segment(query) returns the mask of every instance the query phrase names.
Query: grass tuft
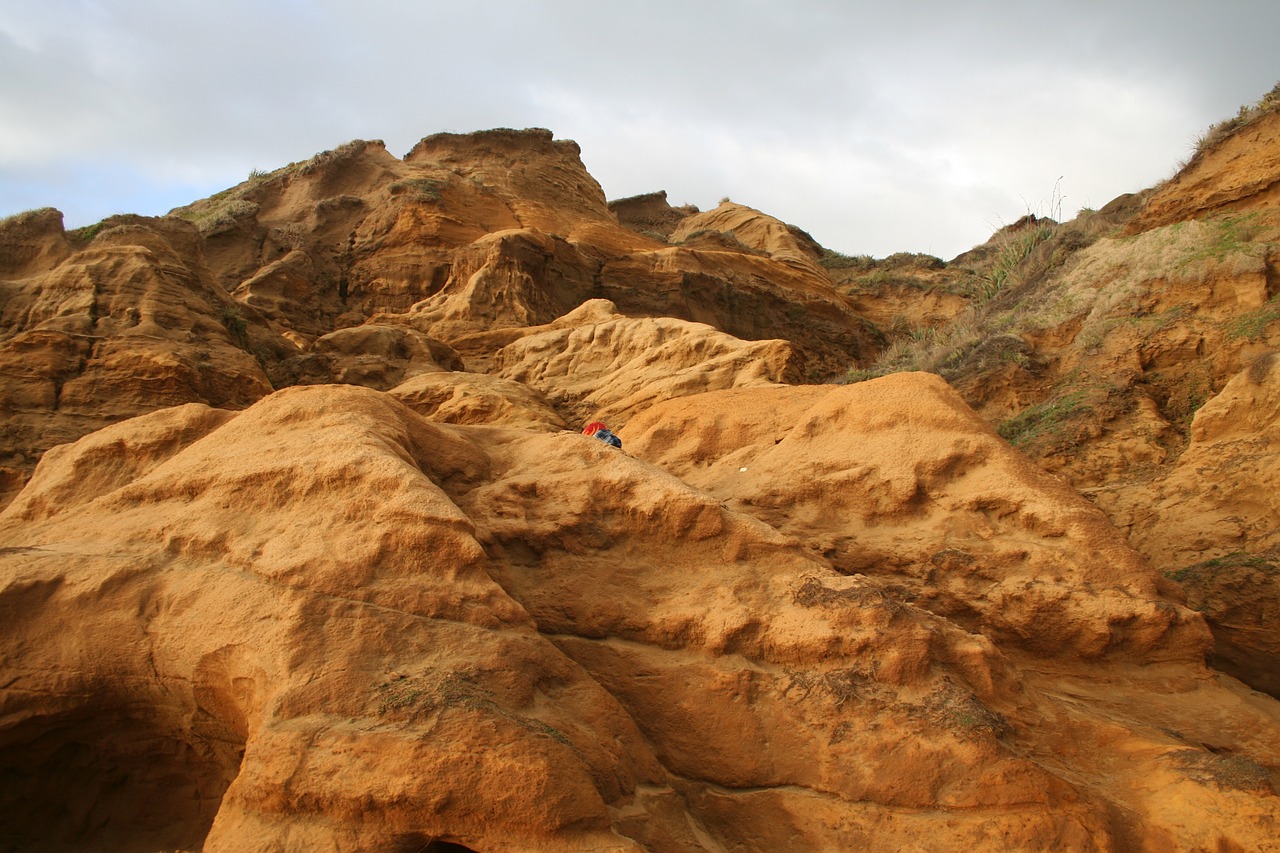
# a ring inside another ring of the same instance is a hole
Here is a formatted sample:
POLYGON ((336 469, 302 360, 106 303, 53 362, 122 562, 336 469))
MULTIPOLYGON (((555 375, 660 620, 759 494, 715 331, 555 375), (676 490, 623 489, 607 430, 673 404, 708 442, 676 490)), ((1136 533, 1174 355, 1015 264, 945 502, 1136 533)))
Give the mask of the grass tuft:
POLYGON ((1249 382, 1254 385, 1261 385, 1266 381, 1276 363, 1280 358, 1276 352, 1267 352, 1252 360, 1248 366, 1246 375, 1249 382))
POLYGON ((93 224, 77 228, 67 232, 69 236, 78 241, 90 242, 102 231, 107 227, 107 220, 105 219, 93 224))
POLYGON ((1058 225, 1053 219, 1041 218, 1029 213, 1026 225, 1006 233, 1005 238, 991 267, 983 273, 975 275, 970 281, 968 288, 978 307, 990 301, 1007 289, 1019 283, 1022 279, 1019 274, 1034 251, 1053 236, 1058 225))
POLYGON ((228 303, 223 305, 220 310, 220 320, 234 341, 243 348, 247 347, 249 343, 248 331, 245 319, 238 305, 228 303))
POLYGON ((1196 159, 1235 133, 1271 113, 1280 110, 1280 83, 1277 83, 1270 91, 1254 104, 1241 106, 1237 115, 1212 125, 1197 141, 1194 153, 1190 162, 1194 163, 1196 159))
POLYGON ((442 199, 441 189, 446 185, 442 179, 418 177, 400 180, 392 183, 389 188, 392 195, 403 195, 412 200, 429 203, 439 203, 442 199))
POLYGON ((1014 447, 1023 447, 1042 437, 1058 435, 1062 432, 1066 422, 1085 413, 1088 409, 1083 405, 1084 391, 1073 391, 1031 406, 999 424, 996 431, 1014 447))
POLYGON ((1200 562, 1176 571, 1166 572, 1166 577, 1183 584, 1197 579, 1209 577, 1234 568, 1247 568, 1256 569, 1271 575, 1280 575, 1280 566, 1274 557, 1243 552, 1235 552, 1200 562))
POLYGON ((1212 784, 1221 789, 1245 791, 1253 793, 1268 794, 1276 793, 1267 769, 1251 759, 1239 755, 1220 754, 1188 748, 1174 753, 1169 757, 1187 777, 1202 784, 1212 784))
POLYGON ((850 256, 824 247, 822 256, 818 258, 818 263, 826 269, 835 270, 851 269, 860 270, 871 270, 875 265, 875 260, 868 255, 850 256))
POLYGON ((1276 296, 1260 307, 1235 318, 1228 323, 1225 329, 1227 337, 1232 340, 1244 339, 1249 340, 1257 340, 1271 324, 1280 319, 1280 296, 1276 296))

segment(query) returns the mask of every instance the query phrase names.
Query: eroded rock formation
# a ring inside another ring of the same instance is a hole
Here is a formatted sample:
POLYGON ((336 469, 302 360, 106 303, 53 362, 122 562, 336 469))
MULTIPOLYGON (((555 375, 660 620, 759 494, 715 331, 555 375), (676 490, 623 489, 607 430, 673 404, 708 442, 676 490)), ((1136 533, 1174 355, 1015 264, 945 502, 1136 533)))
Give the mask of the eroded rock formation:
MULTIPOLYGON (((79 823, 7 828, 28 843, 93 837, 232 850, 333 845, 354 850, 445 837, 477 850, 900 847, 921 831, 916 811, 948 813, 948 844, 1033 846, 1059 838, 1058 849, 1109 849, 1131 829, 1114 821, 1117 806, 1139 815, 1139 831, 1256 845, 1268 836, 1273 798, 1249 799, 1187 769, 1226 762, 1212 747, 1254 768, 1280 761, 1274 707, 1252 707, 1240 688, 1219 682, 1202 665, 1205 627, 1195 613, 1158 600, 1144 564, 1093 508, 1013 454, 927 376, 875 381, 824 402, 849 418, 801 418, 776 445, 773 430, 727 430, 738 440, 717 448, 742 463, 756 489, 741 492, 744 509, 763 495, 864 485, 879 519, 914 517, 921 502, 971 500, 971 513, 1003 516, 1004 535, 957 512, 954 532, 899 529, 896 553, 929 576, 874 565, 895 547, 853 536, 835 546, 866 571, 841 570, 798 532, 764 522, 777 510, 740 511, 716 489, 699 487, 584 435, 431 422, 373 389, 337 385, 281 390, 238 416, 194 404, 133 419, 50 453, 23 495, 0 518, 7 582, 8 760, 16 772, 4 794, 7 815, 82 797, 93 802, 79 823), (1088 784, 1094 739, 1124 737, 1132 782, 1140 773, 1163 782, 1149 794, 1114 780, 1088 784), (1090 683, 1125 674, 1128 724, 1074 699, 1045 670, 1090 683), (1210 704, 1252 736, 1230 738, 1180 708, 1210 704), (882 417, 919 437, 878 447, 858 438, 882 417), (1004 572, 1001 549, 1019 529, 1025 576, 1004 572), (1177 792, 1180 818, 1196 828, 1170 828, 1163 799, 1177 792), (1226 835, 1207 818, 1232 802, 1233 826, 1226 835), (834 444, 862 444, 860 457, 832 460, 834 444), (142 800, 152 804, 151 821, 138 820, 142 800), (1036 580, 1052 564, 1058 584, 1036 580)), ((777 394, 807 388, 725 392, 762 396, 746 407, 787 415, 777 394)), ((691 400, 699 411, 727 410, 717 393, 691 400)))
POLYGON ((861 366, 914 320, 940 331, 982 300, 964 276, 993 275, 1015 228, 955 267, 915 255, 881 263, 835 257, 800 230, 747 207, 671 208, 660 194, 610 206, 569 143, 540 130, 429 136, 401 161, 378 143, 350 143, 157 219, 121 217, 71 233, 52 210, 0 223, 0 346, 8 502, 0 517, 0 848, 40 850, 372 850, 581 851, 1277 849, 1280 704, 1234 679, 1274 691, 1274 507, 1257 487, 1273 475, 1276 370, 1266 352, 1272 283, 1267 202, 1248 213, 1248 238, 1221 257, 1198 254, 1223 221, 1168 222, 1126 239, 1103 234, 1141 210, 1140 198, 1058 231, 1045 244, 1074 258, 1037 304, 1062 322, 985 344, 985 360, 948 381, 911 371, 849 385, 802 383, 861 366), (1048 437, 1011 446, 991 424, 1055 398, 1066 378, 1105 372, 1146 396, 1099 414, 1116 393, 1088 387, 1094 435, 1066 455, 1048 437), (1182 447, 1171 391, 1201 370, 1207 391, 1182 447), (621 433, 624 452, 577 431, 597 417, 621 433), (1237 344, 1229 325, 1254 317, 1264 337, 1237 344), (1135 486, 1116 467, 1169 465, 1135 486), (894 303, 932 293, 904 314, 894 303))

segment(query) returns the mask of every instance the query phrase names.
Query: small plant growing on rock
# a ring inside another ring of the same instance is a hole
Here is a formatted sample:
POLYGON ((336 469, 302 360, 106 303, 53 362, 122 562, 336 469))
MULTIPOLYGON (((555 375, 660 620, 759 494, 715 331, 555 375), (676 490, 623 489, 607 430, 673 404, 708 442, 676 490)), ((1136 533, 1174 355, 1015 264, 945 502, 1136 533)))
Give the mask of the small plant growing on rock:
POLYGON ((1022 447, 1043 436, 1061 433, 1064 422, 1083 413, 1083 392, 1076 391, 1055 397, 1027 408, 997 426, 997 432, 1014 446, 1022 447))
POLYGON ((1209 559, 1175 571, 1167 572, 1166 576, 1180 583, 1184 583, 1198 579, 1210 577, 1223 571, 1236 568, 1256 569, 1270 575, 1280 575, 1280 562, 1274 554, 1254 554, 1238 551, 1220 557, 1209 559))
POLYGON ((999 738, 1009 731, 1009 725, 1004 716, 988 708, 975 696, 953 683, 949 677, 944 677, 942 686, 929 695, 922 706, 923 715, 934 724, 950 731, 962 740, 970 740, 991 737, 999 738))
POLYGON ((105 219, 93 224, 74 229, 68 232, 69 236, 76 240, 90 242, 100 233, 104 230, 107 224, 107 220, 105 219))
POLYGON ((236 343, 243 348, 247 346, 249 342, 246 321, 239 307, 233 304, 224 304, 220 310, 220 318, 222 323, 236 343))
POLYGON ((1191 162, 1232 134, 1272 112, 1280 110, 1280 82, 1254 105, 1241 105, 1237 115, 1213 125, 1198 139, 1191 162))
POLYGON ((470 709, 496 708, 495 703, 475 681, 476 673, 467 671, 451 671, 434 680, 422 676, 416 677, 397 676, 378 687, 378 713, 384 716, 412 716, 446 708, 459 707, 470 709))
POLYGON ((536 718, 522 715, 503 708, 493 698, 491 693, 479 683, 479 672, 474 670, 452 670, 435 679, 425 675, 414 677, 399 675, 377 687, 379 715, 395 719, 410 718, 456 708, 501 718, 537 736, 547 738, 569 748, 581 756, 569 737, 553 726, 536 718))
POLYGON ((1267 769, 1256 762, 1243 756, 1218 754, 1201 750, 1190 749, 1172 753, 1171 760, 1187 777, 1202 784, 1211 784, 1223 789, 1243 791, 1261 794, 1276 794, 1275 789, 1267 769))
POLYGON ((1276 352, 1267 352, 1253 359, 1248 366, 1246 376, 1253 385, 1260 385, 1266 381, 1276 363, 1280 358, 1276 352))
POLYGON ((417 177, 400 180, 392 183, 389 188, 392 195, 404 195, 410 199, 422 202, 437 203, 442 200, 441 190, 445 184, 444 180, 422 177, 417 177))

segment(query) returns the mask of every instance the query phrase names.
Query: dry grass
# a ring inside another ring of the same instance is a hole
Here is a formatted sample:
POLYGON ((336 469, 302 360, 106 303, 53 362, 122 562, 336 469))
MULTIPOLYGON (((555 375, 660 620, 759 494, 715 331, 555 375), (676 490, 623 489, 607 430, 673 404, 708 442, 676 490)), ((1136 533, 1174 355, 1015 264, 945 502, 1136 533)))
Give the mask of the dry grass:
POLYGON ((503 719, 536 736, 547 738, 567 747, 585 761, 568 736, 553 726, 537 718, 516 713, 501 706, 494 698, 492 692, 481 684, 481 673, 474 669, 449 670, 441 676, 396 676, 376 688, 377 712, 382 717, 399 721, 416 719, 450 709, 460 709, 503 719))
POLYGON ((1221 789, 1236 790, 1273 796, 1276 792, 1268 770, 1251 759, 1242 756, 1217 754, 1200 750, 1188 749, 1175 752, 1169 757, 1187 777, 1202 784, 1211 784, 1221 789))
POLYGON ((1247 377, 1249 382, 1255 385, 1261 385, 1266 381, 1278 359, 1277 352, 1267 352, 1254 359, 1247 368, 1247 377))
POLYGON ((442 191, 446 183, 443 179, 424 177, 415 177, 399 180, 392 183, 389 188, 392 195, 403 195, 412 200, 433 204, 442 201, 442 191))
POLYGON ((253 169, 246 181, 199 201, 173 210, 170 214, 194 223, 204 236, 212 236, 226 232, 245 220, 256 216, 259 206, 255 198, 266 186, 282 184, 295 175, 305 176, 359 155, 369 144, 382 145, 380 141, 369 142, 356 140, 331 150, 320 152, 309 160, 299 163, 293 163, 270 172, 253 169))
MULTIPOLYGON (((1015 367, 1036 395, 997 427, 1004 437, 1030 453, 1062 453, 1096 435, 1098 425, 1128 414, 1134 403, 1127 378, 1073 369, 1071 375, 1054 377, 1052 354, 1038 354, 1033 342, 1049 337, 1076 351, 1072 358, 1086 356, 1114 338, 1131 343, 1148 340, 1174 325, 1190 322, 1193 308, 1160 296, 1174 286, 1265 277, 1275 231, 1269 219, 1261 214, 1233 214, 1177 223, 1129 237, 1116 236, 1124 218, 1084 212, 1076 218, 1022 243, 996 241, 967 258, 979 283, 969 308, 945 327, 908 330, 867 367, 849 372, 847 381, 858 381, 894 372, 917 370, 932 372, 966 387, 980 387, 985 378, 1015 367)), ((1196 408, 1210 394, 1214 383, 1206 368, 1200 374, 1181 369, 1164 376, 1157 369, 1144 372, 1145 389, 1174 428, 1184 432, 1196 408)), ((1217 323, 1226 338, 1260 338, 1280 324, 1280 297, 1256 309, 1217 323)), ((1269 368, 1259 363, 1253 374, 1262 377, 1269 368)))
POLYGON ((334 149, 323 151, 315 155, 311 159, 300 164, 292 164, 287 168, 299 175, 306 176, 332 165, 339 164, 360 154, 371 144, 379 146, 384 145, 381 140, 366 141, 362 140, 353 140, 334 149))
POLYGON ((691 233, 681 240, 673 245, 690 245, 696 243, 718 246, 728 251, 732 251, 750 255, 767 256, 767 252, 750 246, 743 242, 732 229, 722 231, 714 229, 700 229, 691 233))
POLYGON ((485 709, 496 706, 489 694, 478 682, 478 673, 470 670, 449 671, 438 679, 425 676, 394 678, 378 687, 378 714, 396 719, 409 718, 451 707, 461 707, 471 709, 485 709))
POLYGON ((908 337, 898 340, 883 353, 871 371, 876 375, 917 370, 935 373, 942 375, 983 339, 982 314, 980 309, 971 309, 944 328, 929 327, 915 330, 908 337))
POLYGON ((17 227, 22 227, 40 219, 47 219, 55 217, 61 221, 62 213, 52 206, 23 211, 0 219, 0 228, 17 227))
POLYGON ((188 208, 177 215, 195 225, 202 235, 208 237, 224 233, 232 229, 241 221, 256 216, 259 209, 258 204, 242 198, 228 199, 224 204, 188 208))
POLYGON ((1174 284, 1203 282, 1207 279, 1265 275, 1269 245, 1256 239, 1262 230, 1255 213, 1180 222, 1124 239, 1101 239, 1081 253, 1055 286, 1025 318, 1027 328, 1034 330, 1055 328, 1069 322, 1079 322, 1078 343, 1087 348, 1098 345, 1118 324, 1133 322, 1144 326, 1149 334, 1182 316, 1176 311, 1147 316, 1141 303, 1143 296, 1174 284))
POLYGON ((1033 308, 1045 301, 1040 291, 1051 290, 1062 268, 1114 227, 1107 219, 1091 213, 1084 213, 1066 224, 1032 216, 1002 231, 990 244, 974 252, 965 277, 955 289, 970 298, 970 306, 945 327, 914 329, 894 343, 871 366, 850 371, 844 381, 853 382, 897 372, 916 370, 936 373, 950 379, 974 372, 979 366, 968 362, 975 358, 990 362, 991 356, 1004 348, 1009 359, 1026 357, 1023 348, 986 345, 1001 336, 1016 336, 1033 323, 1033 308))
POLYGON ((195 225, 203 236, 212 236, 232 229, 239 221, 256 216, 259 206, 251 197, 260 186, 281 176, 284 170, 266 175, 255 171, 248 180, 238 185, 186 206, 174 209, 169 215, 184 219, 195 225))
POLYGON ((1237 115, 1212 125, 1197 141, 1195 151, 1187 166, 1194 164, 1200 157, 1230 136, 1254 123, 1261 118, 1280 109, 1280 83, 1277 84, 1255 104, 1241 106, 1237 115))
POLYGON ((924 719, 931 727, 948 731, 957 738, 967 741, 998 739, 1010 731, 1009 723, 1003 715, 989 708, 971 692, 945 675, 940 684, 919 704, 909 704, 902 706, 909 716, 924 719))

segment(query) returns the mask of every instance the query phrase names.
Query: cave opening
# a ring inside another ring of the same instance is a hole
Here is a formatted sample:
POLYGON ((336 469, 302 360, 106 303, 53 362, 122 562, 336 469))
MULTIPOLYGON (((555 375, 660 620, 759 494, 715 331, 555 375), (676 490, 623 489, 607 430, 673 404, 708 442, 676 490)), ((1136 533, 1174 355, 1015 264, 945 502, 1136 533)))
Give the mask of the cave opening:
POLYGON ((228 787, 238 772, 245 742, 238 737, 198 737, 185 730, 182 717, 162 709, 135 709, 131 712, 82 709, 72 714, 34 717, 0 734, 0 852, 61 853, 88 850, 110 850, 119 853, 153 853, 157 850, 198 850, 202 847, 228 787))
POLYGON ((395 853, 479 853, 473 849, 459 843, 432 836, 424 833, 414 833, 401 837, 395 848, 395 853))

